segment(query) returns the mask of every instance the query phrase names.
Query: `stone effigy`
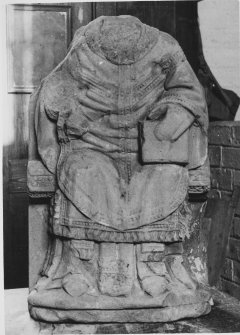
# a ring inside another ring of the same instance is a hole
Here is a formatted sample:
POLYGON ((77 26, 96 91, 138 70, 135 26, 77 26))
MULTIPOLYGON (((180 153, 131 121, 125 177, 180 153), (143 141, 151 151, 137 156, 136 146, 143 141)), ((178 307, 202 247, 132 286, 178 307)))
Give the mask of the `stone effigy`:
POLYGON ((49 219, 50 246, 40 278, 29 296, 29 311, 34 319, 50 322, 72 322, 83 323, 106 322, 165 322, 187 317, 196 317, 210 312, 210 293, 198 283, 189 269, 183 248, 183 240, 189 233, 189 225, 192 215, 188 202, 188 192, 203 193, 209 189, 209 172, 207 154, 207 139, 208 117, 203 90, 176 40, 167 34, 141 23, 138 19, 130 16, 115 17, 100 17, 78 30, 75 35, 66 58, 44 80, 32 96, 30 108, 35 112, 35 129, 40 162, 28 162, 28 184, 30 193, 37 192, 36 168, 46 170, 47 180, 43 188, 54 188, 49 219))

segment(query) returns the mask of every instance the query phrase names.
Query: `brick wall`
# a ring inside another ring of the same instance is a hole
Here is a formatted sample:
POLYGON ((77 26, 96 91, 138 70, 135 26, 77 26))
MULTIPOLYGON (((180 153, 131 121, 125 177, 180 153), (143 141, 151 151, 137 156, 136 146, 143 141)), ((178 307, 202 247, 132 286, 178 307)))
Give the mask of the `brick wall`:
MULTIPOLYGON (((210 124, 209 133, 209 154, 211 169, 211 184, 212 188, 208 197, 224 199, 230 199, 231 197, 234 186, 240 186, 240 121, 236 122, 214 122, 210 124)), ((222 290, 240 299, 240 199, 239 199, 232 223, 230 235, 228 239, 227 252, 220 279, 220 286, 222 290)))

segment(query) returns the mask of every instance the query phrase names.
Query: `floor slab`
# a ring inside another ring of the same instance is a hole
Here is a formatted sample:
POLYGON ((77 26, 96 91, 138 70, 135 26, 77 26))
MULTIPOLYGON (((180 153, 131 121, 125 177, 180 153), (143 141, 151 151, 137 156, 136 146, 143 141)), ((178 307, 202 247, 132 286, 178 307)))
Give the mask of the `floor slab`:
POLYGON ((5 323, 6 335, 47 335, 60 334, 64 335, 73 334, 132 334, 155 333, 227 333, 240 332, 240 301, 228 295, 213 288, 212 292, 214 300, 214 305, 210 314, 193 319, 187 319, 170 323, 138 323, 116 324, 111 323, 107 324, 82 325, 76 324, 65 324, 63 325, 39 323, 32 320, 29 315, 27 303, 28 289, 5 290, 5 323))

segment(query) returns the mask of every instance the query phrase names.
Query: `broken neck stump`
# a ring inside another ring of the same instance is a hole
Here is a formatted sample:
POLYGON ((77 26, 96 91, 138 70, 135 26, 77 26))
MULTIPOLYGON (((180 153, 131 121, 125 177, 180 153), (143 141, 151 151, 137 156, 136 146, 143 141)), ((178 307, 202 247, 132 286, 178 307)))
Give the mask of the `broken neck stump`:
MULTIPOLYGON (((208 118, 203 91, 178 43, 169 35, 149 26, 130 16, 116 17, 100 17, 77 31, 67 56, 42 82, 32 96, 30 104, 30 114, 33 118, 34 129, 31 133, 28 172, 28 189, 36 207, 39 198, 51 198, 47 220, 49 245, 40 277, 29 295, 29 310, 33 319, 54 323, 60 322, 91 323, 167 322, 187 317, 197 317, 210 312, 210 293, 199 280, 184 252, 184 240, 190 236, 194 228, 193 219, 196 214, 189 203, 189 194, 205 194, 209 187, 209 170, 207 154, 207 138, 208 118)), ((36 220, 32 214, 30 220, 36 220)))

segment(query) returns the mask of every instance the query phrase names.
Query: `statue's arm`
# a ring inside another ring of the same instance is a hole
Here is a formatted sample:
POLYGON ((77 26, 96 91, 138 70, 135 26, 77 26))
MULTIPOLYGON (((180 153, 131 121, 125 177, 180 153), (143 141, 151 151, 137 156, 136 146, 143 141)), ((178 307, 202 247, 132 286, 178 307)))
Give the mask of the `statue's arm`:
POLYGON ((37 149, 42 161, 47 168, 51 173, 55 174, 56 170, 57 163, 60 151, 60 148, 58 140, 57 133, 56 121, 52 119, 47 115, 44 104, 40 96, 41 92, 40 93, 36 104, 35 115, 35 128, 37 143, 37 149))
POLYGON ((200 125, 201 129, 206 131, 208 126, 207 106, 206 103, 203 89, 187 60, 181 48, 176 41, 172 37, 172 42, 166 54, 160 62, 160 66, 162 66, 166 72, 166 77, 164 85, 164 91, 159 102, 151 112, 149 116, 150 119, 157 119, 161 120, 157 129, 156 134, 160 140, 168 140, 175 141, 194 123, 200 125))
POLYGON ((190 130, 188 135, 189 141, 189 162, 188 166, 189 172, 189 191, 192 193, 202 193, 209 189, 210 185, 210 173, 209 162, 207 154, 207 149, 208 143, 207 139, 208 119, 207 106, 203 89, 187 60, 182 50, 176 41, 172 39, 174 42, 170 49, 166 62, 169 66, 167 70, 166 78, 164 86, 164 91, 158 105, 150 112, 149 119, 159 120, 155 131, 155 135, 160 140, 168 140, 174 142, 188 129, 190 130))

